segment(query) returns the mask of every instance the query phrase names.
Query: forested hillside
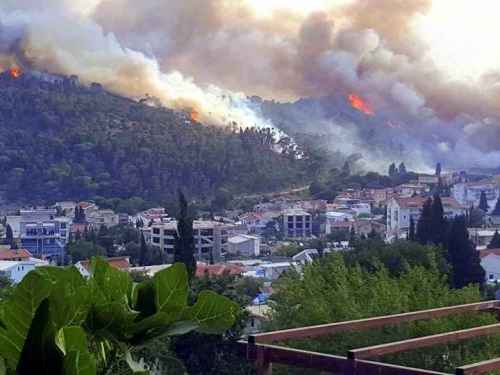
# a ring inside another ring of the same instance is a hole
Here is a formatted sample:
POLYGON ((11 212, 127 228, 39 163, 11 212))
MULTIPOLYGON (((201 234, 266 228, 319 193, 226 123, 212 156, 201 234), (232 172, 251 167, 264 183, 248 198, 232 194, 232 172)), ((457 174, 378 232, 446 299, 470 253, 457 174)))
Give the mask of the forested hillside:
POLYGON ((97 197, 128 199, 135 196, 156 202, 169 199, 180 186, 193 197, 210 198, 222 188, 233 193, 267 191, 279 189, 308 180, 308 158, 298 158, 287 152, 277 152, 271 132, 267 130, 229 128, 206 126, 191 120, 188 115, 134 101, 108 93, 96 84, 86 87, 79 84, 77 78, 43 76, 27 73, 18 78, 4 72, 0 77, 0 176, 0 189, 6 198, 33 202, 66 199, 86 199, 97 197))

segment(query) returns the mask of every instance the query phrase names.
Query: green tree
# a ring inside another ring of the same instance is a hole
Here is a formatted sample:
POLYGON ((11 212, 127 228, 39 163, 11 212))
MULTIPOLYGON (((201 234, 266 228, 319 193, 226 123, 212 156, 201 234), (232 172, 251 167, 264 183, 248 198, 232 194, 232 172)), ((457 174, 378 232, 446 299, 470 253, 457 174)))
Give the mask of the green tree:
POLYGON ((404 162, 402 162, 399 164, 398 171, 398 175, 403 177, 407 175, 407 173, 408 173, 405 165, 404 162))
POLYGON ((439 177, 441 176, 442 168, 442 166, 440 162, 439 161, 436 165, 435 171, 435 175, 439 177))
POLYGON ((480 200, 478 208, 487 213, 489 209, 489 205, 487 199, 486 193, 483 191, 481 191, 480 198, 480 200))
POLYGON ((139 265, 141 266, 145 266, 146 264, 149 253, 147 244, 145 240, 144 234, 141 232, 140 242, 139 265))
POLYGON ((391 163, 389 167, 388 172, 389 177, 393 178, 397 176, 398 172, 397 168, 395 163, 391 163))
POLYGON ((492 239, 488 245, 487 248, 490 249, 499 249, 500 247, 500 235, 498 231, 499 230, 496 230, 492 239))
POLYGON ((495 216, 500 216, 500 195, 499 198, 498 198, 494 208, 490 215, 495 216))
POLYGON ((193 223, 193 219, 189 213, 187 201, 183 193, 179 190, 179 213, 177 217, 177 232, 175 236, 174 251, 174 261, 184 263, 188 271, 190 281, 196 272, 196 260, 194 255, 195 249, 193 223))
POLYGON ((485 270, 481 267, 479 254, 470 240, 466 225, 466 221, 464 216, 459 216, 453 220, 450 231, 448 241, 448 257, 452 270, 452 283, 453 287, 459 289, 471 284, 476 284, 483 285, 485 281, 485 270))
POLYGON ((84 260, 87 260, 95 256, 107 256, 106 249, 92 242, 84 240, 78 240, 68 244, 66 249, 66 253, 70 256, 73 263, 84 260))

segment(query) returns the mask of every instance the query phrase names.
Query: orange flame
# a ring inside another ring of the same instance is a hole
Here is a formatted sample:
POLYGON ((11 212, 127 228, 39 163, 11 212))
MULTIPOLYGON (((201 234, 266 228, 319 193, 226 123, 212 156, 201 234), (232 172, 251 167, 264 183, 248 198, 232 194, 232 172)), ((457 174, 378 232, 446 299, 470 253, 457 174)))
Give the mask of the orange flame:
POLYGON ((372 116, 375 114, 374 111, 371 106, 360 97, 358 95, 354 94, 350 94, 348 97, 350 103, 352 107, 366 114, 367 115, 372 116))
POLYGON ((199 112, 193 109, 192 111, 191 109, 190 116, 191 120, 195 122, 199 122, 200 118, 200 116, 199 112))
POLYGON ((18 67, 12 67, 9 72, 10 72, 10 75, 14 78, 20 78, 23 73, 23 71, 18 67))

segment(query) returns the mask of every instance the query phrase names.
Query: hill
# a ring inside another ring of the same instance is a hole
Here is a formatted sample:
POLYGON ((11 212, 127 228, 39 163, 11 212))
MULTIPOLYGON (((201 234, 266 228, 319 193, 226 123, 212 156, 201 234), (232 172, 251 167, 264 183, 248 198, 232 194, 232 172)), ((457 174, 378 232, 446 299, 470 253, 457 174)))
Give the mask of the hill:
POLYGON ((189 115, 135 101, 106 92, 99 84, 88 87, 79 84, 77 77, 63 77, 31 72, 15 78, 11 71, 0 74, 0 174, 5 177, 0 180, 0 189, 4 197, 10 200, 28 201, 32 203, 69 199, 89 199, 97 197, 127 199, 136 197, 153 202, 169 200, 179 187, 195 198, 209 199, 221 191, 232 193, 249 193, 282 189, 295 184, 299 185, 307 179, 307 158, 298 158, 288 152, 278 152, 270 130, 229 128, 206 126, 190 119, 189 115))

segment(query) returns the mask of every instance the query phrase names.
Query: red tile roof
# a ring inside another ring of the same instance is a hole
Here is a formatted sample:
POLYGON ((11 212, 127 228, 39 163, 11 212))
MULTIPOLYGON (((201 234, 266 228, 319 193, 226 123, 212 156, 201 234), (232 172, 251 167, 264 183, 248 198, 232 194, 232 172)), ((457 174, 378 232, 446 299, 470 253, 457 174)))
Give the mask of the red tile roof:
MULTIPOLYGON (((129 257, 112 257, 110 258, 105 258, 105 259, 109 264, 111 266, 117 269, 121 270, 125 270, 129 268, 130 264, 129 257)), ((88 270, 89 270, 90 262, 89 260, 85 260, 80 262, 83 267, 88 270)))
POLYGON ((224 264, 220 263, 211 265, 203 263, 197 263, 196 273, 196 277, 202 277, 206 275, 211 277, 216 276, 221 276, 225 274, 234 275, 239 275, 243 273, 243 268, 237 265, 233 264, 224 264))
POLYGON ((479 251, 481 259, 489 255, 493 255, 500 256, 500 249, 498 248, 496 249, 489 249, 481 250, 479 251))
POLYGON ((31 258, 33 256, 32 255, 28 250, 24 249, 9 249, 11 250, 6 250, 0 251, 0 260, 5 261, 13 260, 22 259, 22 260, 31 258))

